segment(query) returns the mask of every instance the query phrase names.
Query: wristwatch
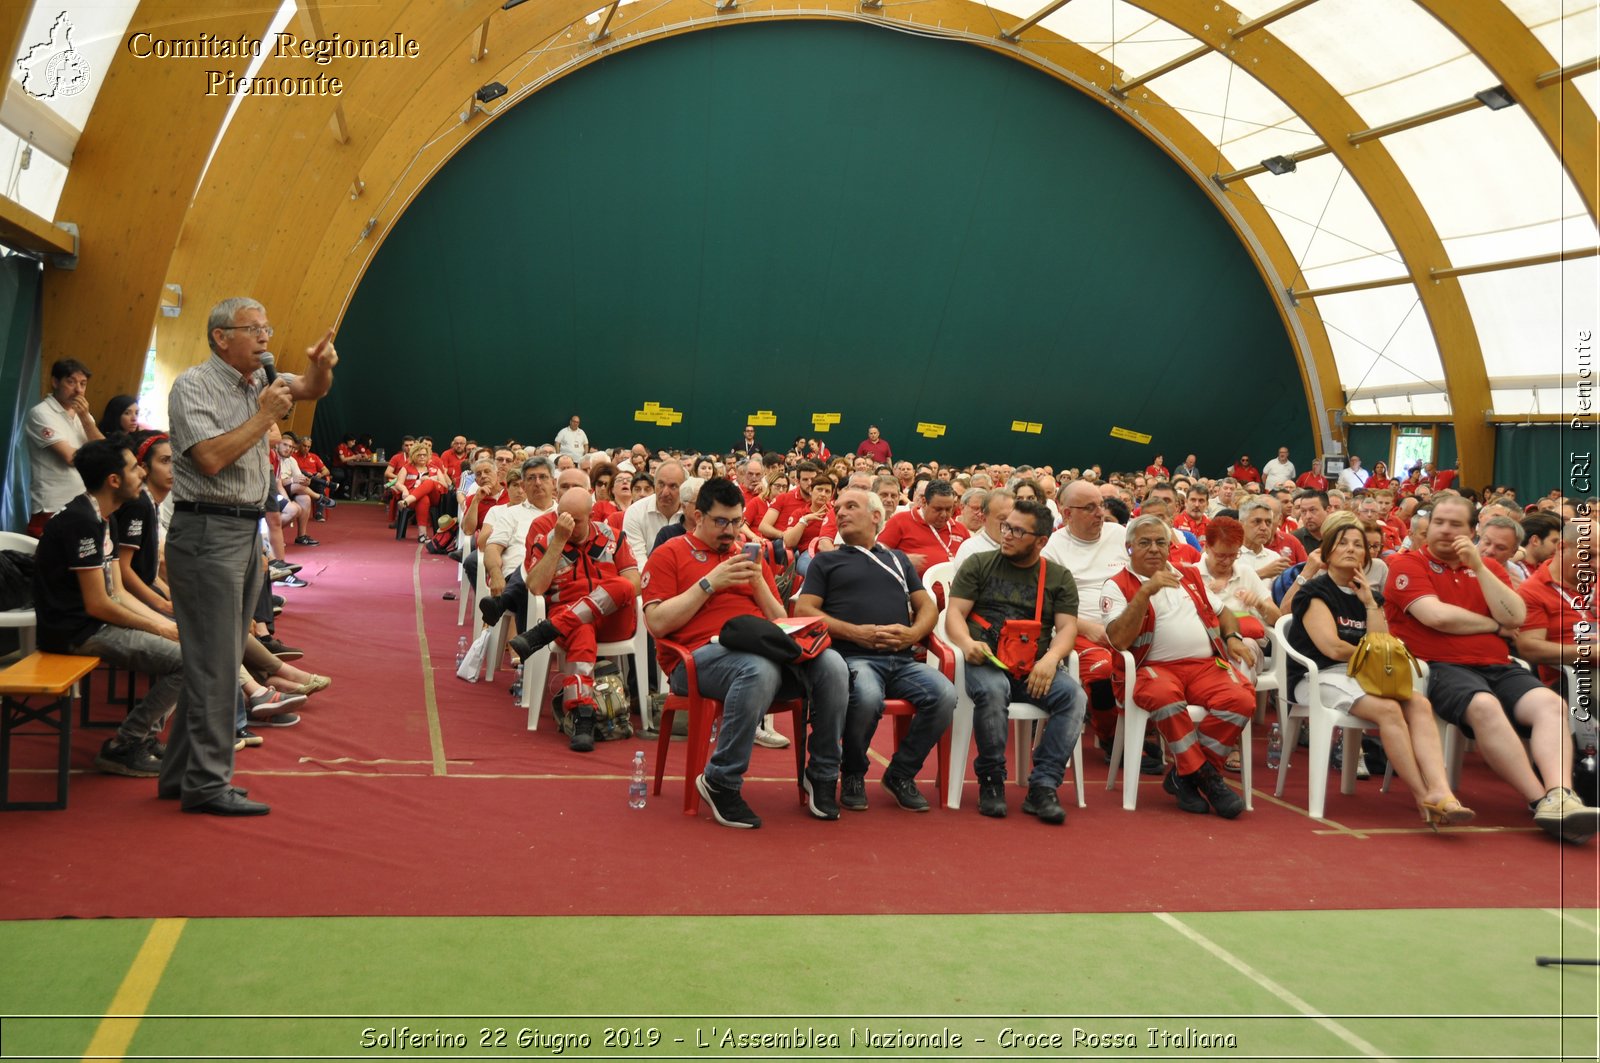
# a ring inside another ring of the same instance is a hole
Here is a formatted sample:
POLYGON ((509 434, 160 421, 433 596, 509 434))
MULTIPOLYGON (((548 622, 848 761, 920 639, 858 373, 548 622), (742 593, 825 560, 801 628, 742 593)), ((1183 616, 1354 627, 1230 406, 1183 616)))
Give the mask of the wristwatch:
POLYGON ((711 595, 715 592, 713 586, 708 578, 703 577, 697 582, 700 589, 708 595, 711 595))
POLYGON ((1308 581, 1307 577, 1302 573, 1296 577, 1295 584, 1301 586, 1306 585, 1308 581))
POLYGON ((1226 642, 1227 639, 1237 639, 1243 642, 1245 641, 1243 637, 1237 633, 1230 633, 1224 637, 1226 642))

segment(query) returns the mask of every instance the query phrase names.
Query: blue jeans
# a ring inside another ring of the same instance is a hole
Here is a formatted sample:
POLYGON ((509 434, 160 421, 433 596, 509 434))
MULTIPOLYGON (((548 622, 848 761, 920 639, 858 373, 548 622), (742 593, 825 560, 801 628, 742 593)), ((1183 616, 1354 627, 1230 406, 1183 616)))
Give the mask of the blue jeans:
POLYGON ((965 679, 967 691, 974 702, 974 738, 978 748, 975 769, 978 779, 1005 778, 1009 703, 1026 702, 1034 704, 1049 714, 1036 750, 1029 784, 1055 788, 1061 785, 1069 755, 1078 740, 1085 717, 1086 701, 1082 689, 1065 670, 1058 670, 1050 687, 1042 699, 1034 699, 1028 694, 1025 680, 1015 679, 1008 673, 989 665, 967 665, 965 679))
MULTIPOLYGON (((748 767, 756 730, 775 701, 806 695, 810 728, 807 773, 821 782, 833 781, 839 775, 840 743, 849 689, 849 673, 841 656, 831 649, 794 669, 753 654, 729 651, 717 644, 709 644, 693 652, 701 696, 722 701, 724 710, 717 746, 704 768, 707 779, 720 788, 738 790, 748 767)), ((686 668, 680 664, 669 677, 670 690, 681 696, 687 694, 686 668)))
POLYGON ((864 775, 868 767, 867 749, 883 713, 885 697, 909 701, 916 709, 907 736, 894 753, 886 773, 912 779, 949 726, 956 701, 955 687, 939 671, 908 656, 859 655, 846 658, 851 683, 843 737, 843 772, 848 775, 864 775))

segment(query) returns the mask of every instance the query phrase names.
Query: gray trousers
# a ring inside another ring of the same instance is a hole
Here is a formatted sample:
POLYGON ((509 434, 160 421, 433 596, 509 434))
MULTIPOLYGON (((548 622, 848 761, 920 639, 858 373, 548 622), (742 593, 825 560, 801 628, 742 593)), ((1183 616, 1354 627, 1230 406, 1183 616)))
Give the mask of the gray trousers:
POLYGON ((145 631, 105 624, 95 634, 73 649, 74 653, 96 656, 128 670, 150 675, 153 681, 146 696, 130 708, 118 731, 119 741, 136 743, 159 734, 176 704, 183 681, 183 660, 179 643, 145 631))
POLYGON ((160 790, 179 793, 184 807, 199 806, 223 795, 231 784, 234 763, 235 707, 239 692, 239 668, 244 655, 244 645, 263 575, 257 521, 180 511, 173 514, 166 546, 167 567, 184 663, 183 680, 160 777, 160 790))

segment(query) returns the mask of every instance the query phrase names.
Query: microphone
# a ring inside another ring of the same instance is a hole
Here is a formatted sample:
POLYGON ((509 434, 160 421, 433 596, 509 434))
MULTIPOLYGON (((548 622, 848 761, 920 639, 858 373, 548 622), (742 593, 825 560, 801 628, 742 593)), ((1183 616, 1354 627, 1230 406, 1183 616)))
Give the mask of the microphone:
POLYGON ((275 359, 271 352, 262 352, 260 356, 261 366, 265 373, 267 386, 269 386, 276 381, 278 375, 275 366, 275 359))

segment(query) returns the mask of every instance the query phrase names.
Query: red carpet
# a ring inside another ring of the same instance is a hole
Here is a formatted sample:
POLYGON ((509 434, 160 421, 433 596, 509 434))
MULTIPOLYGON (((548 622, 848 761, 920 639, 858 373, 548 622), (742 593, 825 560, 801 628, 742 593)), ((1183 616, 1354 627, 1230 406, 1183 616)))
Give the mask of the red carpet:
MULTIPOLYGON (((334 687, 314 698, 300 727, 266 730, 267 745, 239 754, 239 782, 274 807, 271 816, 239 822, 185 814, 154 797, 154 782, 97 775, 91 760, 106 731, 77 731, 68 811, 0 814, 0 917, 121 916, 840 913, 1223 910, 1427 907, 1595 906, 1600 848, 1559 847, 1536 831, 1516 797, 1469 755, 1462 794, 1488 829, 1429 836, 1400 786, 1385 796, 1376 778, 1328 801, 1337 825, 1318 823, 1258 792, 1255 811, 1231 822, 1182 814, 1152 779, 1133 814, 1104 788, 1105 767, 1089 752, 1088 809, 1070 808, 1066 827, 1048 828, 1017 812, 1022 791, 1011 788, 1012 816, 999 822, 977 816, 972 782, 962 811, 913 815, 896 810, 869 776, 871 811, 828 824, 810 820, 796 802, 791 751, 757 750, 746 796, 767 822, 761 831, 733 831, 681 815, 682 781, 669 775, 662 795, 640 812, 625 804, 627 763, 642 741, 602 744, 592 756, 573 754, 553 725, 529 734, 502 670, 494 684, 468 685, 453 677, 456 604, 440 597, 455 588, 455 564, 423 554, 419 572, 446 774, 434 773, 413 590, 416 545, 394 542, 377 507, 345 505, 315 530, 324 545, 294 551, 312 586, 290 591, 279 637, 308 651, 303 666, 335 677, 334 687)), ((49 757, 42 739, 19 742, 18 761, 37 770, 49 757)), ((1292 773, 1286 804, 1304 807, 1305 775, 1292 773)), ((13 789, 45 787, 44 775, 14 776, 13 789)), ((1271 788, 1257 743, 1257 787, 1271 788)))

